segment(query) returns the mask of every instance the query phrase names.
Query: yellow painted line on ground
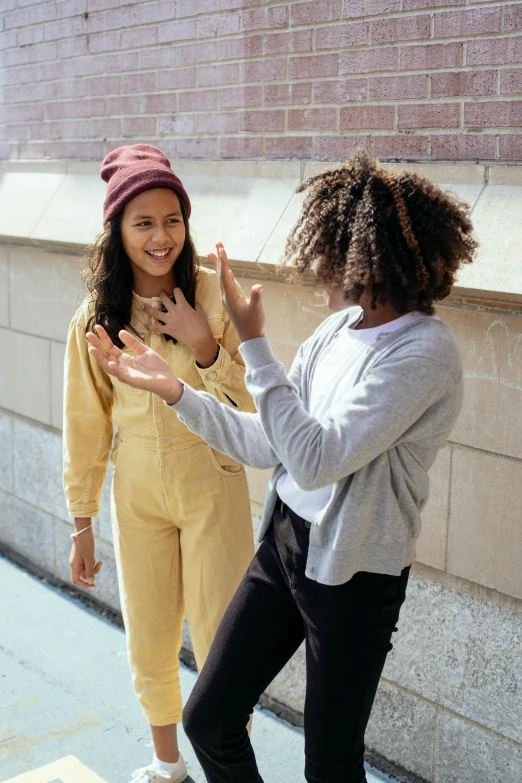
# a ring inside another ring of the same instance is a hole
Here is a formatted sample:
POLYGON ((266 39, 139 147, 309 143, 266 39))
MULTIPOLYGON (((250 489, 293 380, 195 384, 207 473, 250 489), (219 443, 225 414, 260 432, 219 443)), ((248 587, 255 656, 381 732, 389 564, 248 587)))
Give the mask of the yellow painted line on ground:
POLYGON ((1 782, 4 783, 55 783, 55 781, 60 781, 60 783, 108 783, 94 772, 81 763, 76 757, 70 755, 36 770, 22 774, 1 782))

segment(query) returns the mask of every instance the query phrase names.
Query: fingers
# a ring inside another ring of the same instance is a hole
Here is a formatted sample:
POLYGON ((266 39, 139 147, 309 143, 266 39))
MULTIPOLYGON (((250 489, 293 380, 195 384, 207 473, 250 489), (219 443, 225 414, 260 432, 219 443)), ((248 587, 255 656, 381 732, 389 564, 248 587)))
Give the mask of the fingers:
POLYGON ((95 329, 102 345, 105 350, 109 353, 114 356, 118 356, 121 354, 121 350, 113 344, 113 343, 103 326, 96 324, 95 329))
POLYGON ((263 287, 261 284, 257 284, 252 287, 251 292, 251 301, 257 302, 261 300, 263 291, 263 287))
MULTIPOLYGON (((152 317, 157 320, 163 320, 167 313, 160 310, 151 306, 144 304, 141 308, 146 312, 152 317)), ((166 297, 168 303, 170 304, 171 308, 174 306, 170 299, 166 297)))
POLYGON ((166 326, 157 325, 153 325, 147 324, 146 327, 149 332, 168 334, 168 332, 166 326))
POLYGON ((187 301, 185 297, 181 288, 174 288, 173 294, 177 305, 183 304, 187 304, 187 301))
MULTIPOLYGON (((167 309, 169 311, 176 307, 176 305, 164 290, 160 290, 159 295, 161 300, 163 304, 167 309)), ((157 317, 156 315, 152 317, 157 317)), ((178 301, 176 298, 176 302, 178 301)))
POLYGON ((124 329, 119 332, 119 336, 124 345, 136 353, 140 355, 146 353, 147 349, 138 339, 124 329))
POLYGON ((106 352, 100 344, 100 347, 96 347, 90 346, 88 349, 89 354, 93 355, 106 373, 113 374, 110 369, 109 365, 112 360, 114 364, 115 362, 111 358, 106 352))

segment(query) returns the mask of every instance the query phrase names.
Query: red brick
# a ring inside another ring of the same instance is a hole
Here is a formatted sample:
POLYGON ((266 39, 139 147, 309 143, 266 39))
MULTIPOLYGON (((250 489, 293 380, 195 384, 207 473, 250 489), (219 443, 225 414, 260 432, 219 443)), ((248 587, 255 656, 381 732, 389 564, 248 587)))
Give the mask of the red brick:
MULTIPOLYGON (((47 102, 45 105, 45 115, 46 119, 63 119, 75 117, 75 109, 74 102, 70 101, 62 101, 60 102, 47 102)), ((36 119, 44 119, 39 117, 36 119)))
POLYGON ((289 77, 294 79, 326 77, 331 76, 337 76, 339 72, 339 59, 337 54, 323 54, 321 55, 299 56, 289 58, 289 77))
MULTIPOLYGON (((12 32, 16 44, 13 45, 24 46, 44 41, 44 26, 31 26, 24 28, 12 32)), ((10 48, 4 44, 5 39, 2 37, 3 44, 3 48, 10 48)), ((4 33, 3 36, 11 35, 10 33, 4 33)))
POLYGON ((500 71, 500 90, 501 94, 522 94, 522 68, 516 69, 508 69, 500 71))
MULTIPOLYGON (((18 145, 15 143, 0 143, 0 159, 5 160, 12 160, 18 158, 18 145)), ((27 159, 31 157, 28 153, 21 156, 27 159)), ((42 155, 35 155, 36 158, 44 156, 42 155)))
POLYGON ((217 42, 209 41, 190 45, 176 47, 177 64, 181 66, 194 63, 209 62, 216 62, 217 58, 217 42))
MULTIPOLYGON (((77 15, 85 13, 87 10, 87 0, 65 0, 62 2, 56 2, 56 16, 59 18, 63 18, 77 15)), ((89 11, 96 10, 96 0, 89 0, 89 11)), ((103 2, 106 8, 106 0, 98 0, 98 2, 103 2)))
POLYGON ((376 49, 364 49, 343 53, 341 55, 341 73, 346 74, 383 72, 397 70, 398 66, 398 47, 383 47, 376 49))
POLYGON ((6 66, 30 63, 40 62, 48 60, 54 61, 57 57, 57 47, 55 42, 45 43, 36 44, 31 46, 11 49, 6 50, 4 54, 4 63, 6 66))
POLYGON ((197 114, 196 125, 196 131, 203 133, 234 133, 238 131, 238 114, 234 112, 222 112, 208 113, 197 114))
POLYGON ((183 20, 164 23, 158 26, 158 43, 166 43, 174 41, 188 40, 192 40, 196 38, 197 30, 197 24, 196 20, 183 20))
POLYGON ((463 45, 460 43, 451 43, 447 44, 436 44, 417 46, 411 46, 401 47, 400 60, 402 70, 421 70, 425 69, 457 67, 462 64, 462 59, 463 45))
POLYGON ((490 160, 495 159, 496 153, 496 141, 495 136, 491 135, 465 134, 450 134, 432 136, 431 147, 431 158, 439 160, 490 160))
POLYGON ((98 137, 105 138, 109 136, 119 135, 121 131, 121 122, 119 118, 105 118, 101 119, 91 119, 88 124, 88 135, 92 137, 98 137))
POLYGON ((494 64, 506 64, 510 65, 522 62, 522 37, 514 37, 510 38, 496 38, 472 41, 468 41, 467 48, 466 65, 494 64))
POLYGON ((143 27, 135 29, 125 30, 122 31, 121 40, 121 49, 136 48, 142 48, 155 45, 157 41, 158 29, 155 27, 143 27))
POLYGON ((286 78, 286 59, 283 58, 246 61, 243 66, 243 78, 246 82, 269 81, 280 80, 286 78))
POLYGON ((83 15, 51 22, 44 25, 44 35, 45 41, 57 40, 69 37, 75 37, 87 34, 87 24, 83 15))
POLYGON ((298 52, 307 52, 312 50, 312 30, 299 30, 301 31, 271 34, 265 35, 265 54, 284 54, 298 52))
MULTIPOLYGON (((71 79, 54 82, 56 86, 56 97, 64 99, 67 98, 79 98, 87 95, 88 88, 88 84, 87 80, 79 79, 71 79)), ((118 77, 114 78, 118 81, 118 77)))
POLYGON ((200 138, 180 139, 178 142, 178 154, 180 158, 192 158, 215 159, 218 157, 218 139, 208 138, 200 138))
POLYGON ((466 5, 467 0, 403 0, 403 10, 405 11, 423 9, 431 9, 442 6, 448 7, 449 6, 462 6, 466 5))
POLYGON ((315 130, 323 131, 330 130, 335 130, 337 127, 337 110, 333 108, 318 108, 314 109, 291 109, 288 113, 288 131, 315 130))
POLYGON ((317 136, 315 139, 315 153, 314 157, 321 160, 344 161, 351 157, 356 148, 361 147, 367 149, 369 142, 369 137, 362 135, 360 136, 317 136))
POLYGON ((440 38, 452 37, 457 38, 492 33, 500 31, 501 21, 501 7, 495 7, 493 8, 486 8, 463 11, 454 11, 443 13, 437 13, 434 17, 434 38, 440 38))
POLYGON ((143 111, 144 101, 144 96, 115 96, 110 99, 110 110, 112 116, 123 115, 127 115, 132 116, 143 111))
POLYGON ((371 16, 398 12, 400 9, 400 0, 349 0, 345 3, 344 14, 344 18, 356 18, 358 17, 367 18, 371 16))
POLYGON ((102 76, 100 77, 94 77, 87 80, 73 80, 72 85, 86 83, 87 85, 90 96, 102 96, 114 94, 118 94, 120 91, 120 76, 102 76))
POLYGON ((125 136, 135 136, 150 135, 156 132, 156 117, 141 117, 128 117, 122 118, 121 125, 121 133, 125 136))
POLYGON ((400 105, 398 111, 398 127, 411 129, 428 128, 455 128, 459 126, 459 118, 460 104, 456 103, 451 103, 447 104, 430 102, 423 104, 412 104, 400 105))
POLYGON ((195 115, 187 114, 177 114, 170 116, 162 116, 158 118, 158 133, 163 134, 171 135, 174 134, 193 134, 195 131, 195 115))
POLYGON ((307 104, 311 103, 312 84, 303 82, 294 84, 281 84, 267 85, 265 88, 264 101, 266 105, 284 105, 307 104))
POLYGON ((12 152, 8 155, 2 155, 2 157, 10 157, 12 160, 18 157, 22 159, 41 159, 46 157, 47 153, 47 144, 44 142, 23 142, 18 145, 15 145, 11 150, 18 150, 18 152, 12 152))
POLYGON ((422 39, 426 39, 430 37, 430 18, 427 14, 418 16, 391 18, 371 22, 371 38, 372 42, 381 43, 399 41, 405 41, 422 39))
POLYGON ((331 49, 346 48, 352 46, 368 43, 369 39, 369 24, 365 23, 356 23, 354 24, 342 24, 320 28, 316 31, 315 38, 315 48, 319 50, 324 49, 331 49))
POLYGON ((243 30, 246 31, 271 29, 288 27, 288 11, 286 7, 272 7, 274 8, 248 10, 243 12, 243 30))
POLYGON ((191 90, 193 91, 181 92, 179 95, 179 107, 181 111, 198 111, 209 110, 217 108, 218 94, 218 90, 191 90))
MULTIPOLYGON (((125 74, 121 76, 121 94, 132 94, 150 92, 154 92, 156 88, 156 72, 142 72, 144 73, 125 74)), ((109 81, 107 92, 114 92, 109 81)), ((107 77, 108 80, 119 78, 117 77, 107 77)))
POLYGON ((429 138, 426 136, 398 135, 396 136, 373 136, 371 140, 371 154, 378 159, 423 159, 428 158, 429 138))
POLYGON ((236 13, 222 15, 202 17, 198 18, 198 37, 203 38, 227 35, 238 33, 240 28, 240 15, 236 13))
POLYGON ((418 98, 427 98, 428 79, 427 75, 407 75, 404 76, 378 77, 369 79, 369 100, 396 100, 418 98))
POLYGON ((282 137, 267 137, 265 140, 265 157, 269 159, 311 159, 313 150, 313 141, 311 137, 302 136, 292 137, 286 135, 282 137))
POLYGON ((520 101, 492 101, 480 103, 467 103, 464 107, 464 126, 475 128, 512 127, 522 127, 522 100, 520 101))
POLYGON ((367 96, 367 79, 348 79, 346 80, 314 82, 314 103, 345 103, 349 101, 356 101, 365 100, 367 96))
POLYGON ((312 2, 304 2, 291 5, 291 21, 292 25, 308 25, 323 22, 335 21, 341 19, 341 0, 312 0, 312 2))
POLYGON ((87 55, 88 53, 87 39, 85 38, 75 39, 73 38, 58 42, 58 48, 57 52, 60 59, 76 58, 87 55))
POLYGON ((263 53, 263 38, 260 34, 255 36, 241 37, 222 40, 218 42, 218 57, 219 61, 230 59, 240 59, 261 56, 263 53))
POLYGON ((40 123, 36 123, 31 126, 31 134, 33 139, 45 141, 60 138, 61 132, 60 123, 56 122, 44 122, 40 123))
POLYGON ((87 130, 85 121, 65 120, 59 124, 61 132, 60 134, 61 138, 72 139, 77 139, 84 138, 87 130))
POLYGON ((5 125, 3 129, 5 135, 4 136, 5 139, 9 139, 17 141, 28 141, 31 137, 31 125, 25 123, 21 124, 13 124, 5 125))
POLYGON ((106 112, 106 103, 104 99, 100 98, 85 98, 75 102, 75 117, 86 117, 105 116, 106 112))
POLYGON ((244 111, 239 114, 239 130, 248 132, 259 131, 283 131, 285 122, 285 112, 282 110, 268 110, 264 111, 244 111))
POLYGON ((219 157, 223 159, 257 159, 263 157, 263 139, 259 137, 249 137, 236 136, 221 138, 219 145, 219 157))
POLYGON ((172 113, 176 111, 177 105, 176 95, 171 93, 165 93, 161 94, 144 95, 144 110, 146 114, 172 113))
POLYGON ((198 70, 198 86, 208 86, 230 84, 239 82, 239 63, 227 63, 225 64, 216 64, 209 66, 200 66, 198 70))
MULTIPOLYGON (((54 20, 55 16, 55 2, 47 2, 45 3, 34 3, 31 8, 30 13, 31 24, 35 25, 54 20)), ((28 22, 28 12, 26 8, 25 10, 20 10, 5 14, 4 19, 4 30, 8 30, 14 28, 26 27, 28 22)))
POLYGON ((4 106, 2 113, 5 121, 19 122, 23 122, 32 120, 36 120, 40 121, 45 119, 45 115, 48 110, 48 107, 53 104, 35 103, 30 104, 21 104, 13 106, 4 106))
POLYGON ((194 86, 196 82, 196 68, 190 68, 182 69, 178 68, 157 72, 158 84, 158 89, 162 90, 173 89, 180 89, 194 86))
MULTIPOLYGON (((73 61, 74 65, 74 74, 78 76, 103 74, 110 73, 117 73, 138 70, 139 56, 138 52, 125 52, 116 54, 86 57, 79 58, 73 61)), ((70 69, 69 62, 64 64, 70 69)))
POLYGON ((395 111, 393 106, 364 106, 359 105, 342 108, 340 114, 340 129, 388 129, 394 127, 394 123, 395 111))
POLYGON ((506 3, 504 13, 504 31, 516 31, 522 29, 522 4, 514 5, 507 5, 506 3))
POLYGON ((240 86, 221 89, 219 92, 219 106, 222 108, 243 108, 249 106, 261 106, 263 101, 262 91, 263 89, 261 85, 252 85, 250 86, 240 86))
POLYGON ((216 4, 215 0, 176 0, 176 15, 178 18, 195 16, 206 13, 212 13, 216 11, 216 4))
POLYGON ((58 141, 56 142, 50 142, 45 144, 45 156, 48 157, 58 159, 64 158, 69 159, 91 159, 99 161, 105 156, 104 142, 96 142, 84 141, 80 142, 76 141, 58 141))
POLYGON ((436 73, 431 76, 431 93, 432 97, 484 96, 496 94, 497 88, 497 72, 493 70, 487 70, 483 71, 468 71, 436 73))
POLYGON ((519 134, 515 135, 501 135, 499 141, 499 154, 501 160, 509 160, 522 161, 522 136, 519 134))
POLYGON ((102 33, 89 36, 89 50, 90 54, 102 53, 107 52, 112 52, 120 49, 121 43, 121 31, 112 31, 110 32, 102 33))

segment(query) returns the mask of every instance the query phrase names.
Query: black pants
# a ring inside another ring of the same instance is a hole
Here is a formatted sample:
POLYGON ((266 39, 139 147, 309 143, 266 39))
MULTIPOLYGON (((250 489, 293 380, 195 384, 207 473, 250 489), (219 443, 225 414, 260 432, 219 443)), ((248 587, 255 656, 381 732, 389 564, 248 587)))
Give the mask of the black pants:
POLYGON ((366 779, 363 763, 365 731, 387 654, 392 648, 391 640, 404 599, 410 569, 406 568, 399 577, 359 571, 348 583, 328 587, 304 576, 310 536, 306 522, 282 505, 275 511, 273 523, 223 617, 207 660, 184 711, 183 724, 209 783, 262 783, 246 727, 250 716, 262 693, 281 670, 304 640, 306 645, 306 697, 304 711, 305 750, 305 778, 310 783, 364 783, 366 779))

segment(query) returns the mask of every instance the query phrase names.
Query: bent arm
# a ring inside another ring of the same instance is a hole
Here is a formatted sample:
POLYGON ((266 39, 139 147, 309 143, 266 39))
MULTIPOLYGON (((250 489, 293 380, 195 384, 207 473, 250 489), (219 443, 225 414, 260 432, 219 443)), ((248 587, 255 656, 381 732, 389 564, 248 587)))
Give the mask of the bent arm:
POLYGON ((393 361, 383 362, 369 371, 367 377, 357 384, 346 398, 333 407, 328 418, 320 422, 306 411, 291 379, 287 377, 283 366, 274 358, 267 340, 261 338, 247 342, 242 349, 247 365, 247 385, 254 398, 266 438, 298 486, 305 490, 313 490, 336 482, 352 474, 406 438, 410 429, 427 410, 438 401, 447 390, 453 377, 445 367, 427 358, 415 356, 395 357, 393 361))

